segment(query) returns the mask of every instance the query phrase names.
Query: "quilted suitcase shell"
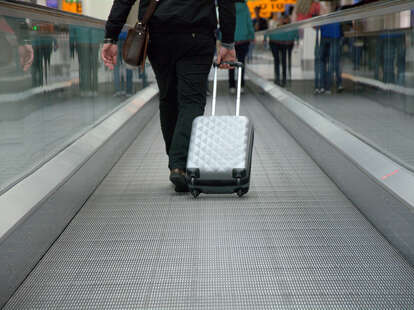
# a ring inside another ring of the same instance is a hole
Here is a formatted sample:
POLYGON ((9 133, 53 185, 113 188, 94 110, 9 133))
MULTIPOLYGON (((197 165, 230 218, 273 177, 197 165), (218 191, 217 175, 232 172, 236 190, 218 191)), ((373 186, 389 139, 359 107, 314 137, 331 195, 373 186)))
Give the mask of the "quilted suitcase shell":
POLYGON ((253 127, 248 118, 244 116, 203 116, 195 119, 193 125, 188 156, 187 167, 187 173, 190 179, 189 186, 191 191, 195 189, 203 193, 233 193, 242 190, 243 195, 249 190, 253 140, 254 138, 253 127))
POLYGON ((254 137, 254 130, 251 122, 246 116, 200 116, 195 119, 193 123, 187 162, 187 174, 189 178, 189 187, 191 192, 202 193, 237 193, 241 196, 249 191, 253 143, 254 137))

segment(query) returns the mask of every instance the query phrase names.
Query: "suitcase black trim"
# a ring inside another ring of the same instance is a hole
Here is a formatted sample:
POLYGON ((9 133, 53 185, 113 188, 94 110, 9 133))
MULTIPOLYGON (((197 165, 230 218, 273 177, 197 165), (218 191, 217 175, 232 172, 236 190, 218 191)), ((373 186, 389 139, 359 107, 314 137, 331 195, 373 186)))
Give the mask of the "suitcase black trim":
POLYGON ((188 183, 190 191, 198 191, 199 193, 214 194, 237 193, 240 191, 244 194, 249 191, 250 183, 251 168, 253 147, 254 143, 254 129, 253 124, 251 129, 250 150, 250 154, 247 165, 248 169, 233 169, 232 173, 233 179, 231 180, 200 180, 200 170, 197 168, 193 168, 187 169, 188 183))

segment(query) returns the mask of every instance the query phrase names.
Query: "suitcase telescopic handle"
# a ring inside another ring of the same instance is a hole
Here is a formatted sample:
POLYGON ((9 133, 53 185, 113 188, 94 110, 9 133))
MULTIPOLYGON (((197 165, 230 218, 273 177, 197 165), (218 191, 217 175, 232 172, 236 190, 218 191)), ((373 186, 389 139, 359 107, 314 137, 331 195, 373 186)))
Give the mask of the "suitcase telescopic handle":
POLYGON ((226 62, 227 61, 220 63, 220 64, 216 62, 215 61, 213 65, 214 67, 218 67, 222 64, 226 64, 231 66, 232 67, 242 67, 244 66, 243 63, 239 62, 226 62))
MULTIPOLYGON (((236 116, 239 116, 240 112, 240 100, 241 90, 242 72, 243 64, 240 62, 222 62, 229 65, 233 67, 237 67, 238 69, 237 89, 236 106, 236 116)), ((213 89, 212 110, 212 116, 216 115, 215 114, 216 105, 217 89, 217 72, 220 64, 217 64, 215 61, 213 65, 214 67, 214 76, 213 89)))

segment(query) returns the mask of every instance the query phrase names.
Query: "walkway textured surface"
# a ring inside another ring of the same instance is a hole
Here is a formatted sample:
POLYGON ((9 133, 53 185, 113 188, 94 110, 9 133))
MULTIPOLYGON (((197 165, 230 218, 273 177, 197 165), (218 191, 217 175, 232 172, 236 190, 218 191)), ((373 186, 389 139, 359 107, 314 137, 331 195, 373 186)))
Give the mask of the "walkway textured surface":
MULTIPOLYGON (((167 163, 157 116, 143 131, 10 300, 4 309, 163 309, 167 308, 254 309, 414 309, 414 270, 369 223, 352 204, 251 94, 243 97, 242 114, 246 114, 254 121, 256 130, 251 191, 241 199, 234 195, 208 196, 202 195, 196 200, 189 194, 176 195, 168 181, 167 163)), ((219 101, 218 114, 229 114, 233 109, 233 98, 222 96, 219 101)))

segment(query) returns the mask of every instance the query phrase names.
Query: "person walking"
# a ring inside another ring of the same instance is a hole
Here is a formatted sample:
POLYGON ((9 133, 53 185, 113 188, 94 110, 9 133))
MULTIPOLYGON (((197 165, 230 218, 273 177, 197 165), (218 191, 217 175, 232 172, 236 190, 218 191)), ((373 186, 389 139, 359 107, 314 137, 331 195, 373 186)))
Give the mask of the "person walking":
MULTIPOLYGON (((295 8, 293 12, 293 21, 300 21, 304 20, 320 15, 321 11, 321 7, 320 3, 314 0, 298 0, 295 8)), ((322 87, 322 79, 320 75, 321 71, 320 69, 321 65, 321 58, 320 35, 320 28, 316 28, 316 36, 314 52, 314 72, 315 76, 314 81, 314 93, 319 94, 322 87)), ((302 29, 300 32, 300 38, 304 40, 304 32, 302 29)))
MULTIPOLYGON (((320 68, 321 88, 319 89, 319 94, 331 94, 331 90, 335 76, 337 91, 339 92, 343 91, 342 83, 341 60, 341 53, 342 49, 341 40, 343 36, 341 25, 340 23, 333 23, 331 24, 321 26, 320 59, 320 68)), ((315 92, 318 92, 317 88, 315 92)))
POLYGON ((321 7, 319 2, 314 0, 298 0, 295 8, 293 12, 293 21, 300 21, 308 19, 319 15, 320 13, 321 7))
MULTIPOLYGON (((217 27, 216 7, 214 0, 170 0, 168 1, 159 1, 156 9, 148 24, 150 39, 148 50, 148 56, 156 77, 159 90, 159 103, 161 127, 167 154, 169 158, 170 180, 174 185, 177 192, 184 192, 188 191, 185 169, 193 120, 198 116, 203 115, 206 103, 207 78, 213 61, 215 49, 215 38, 214 34, 217 27)), ((129 11, 136 0, 115 0, 106 24, 106 37, 102 51, 102 57, 106 66, 112 70, 116 62, 117 48, 116 41, 127 18, 129 11)), ((220 24, 222 35, 222 44, 217 56, 217 61, 222 69, 229 69, 230 65, 223 63, 236 61, 236 54, 234 46, 235 20, 235 6, 233 0, 217 0, 220 24)), ((140 0, 139 19, 141 21, 151 0, 140 0)))
MULTIPOLYGON (((250 13, 245 0, 235 0, 236 14, 236 18, 235 45, 236 55, 239 62, 245 63, 245 59, 249 50, 250 42, 254 40, 254 30, 252 21, 250 13)), ((235 70, 230 68, 229 73, 229 87, 231 95, 236 93, 235 70)), ((243 66, 242 72, 241 93, 244 93, 245 75, 245 70, 243 66)))
MULTIPOLYGON (((279 32, 267 34, 264 36, 265 44, 268 39, 269 43, 273 56, 274 60, 275 84, 285 87, 287 79, 287 60, 288 56, 289 48, 294 45, 294 41, 299 39, 299 35, 297 30, 290 30, 292 31, 279 32), (280 63, 282 66, 282 81, 280 78, 280 63)), ((290 23, 290 17, 283 15, 280 20, 280 26, 285 25, 290 23)))

